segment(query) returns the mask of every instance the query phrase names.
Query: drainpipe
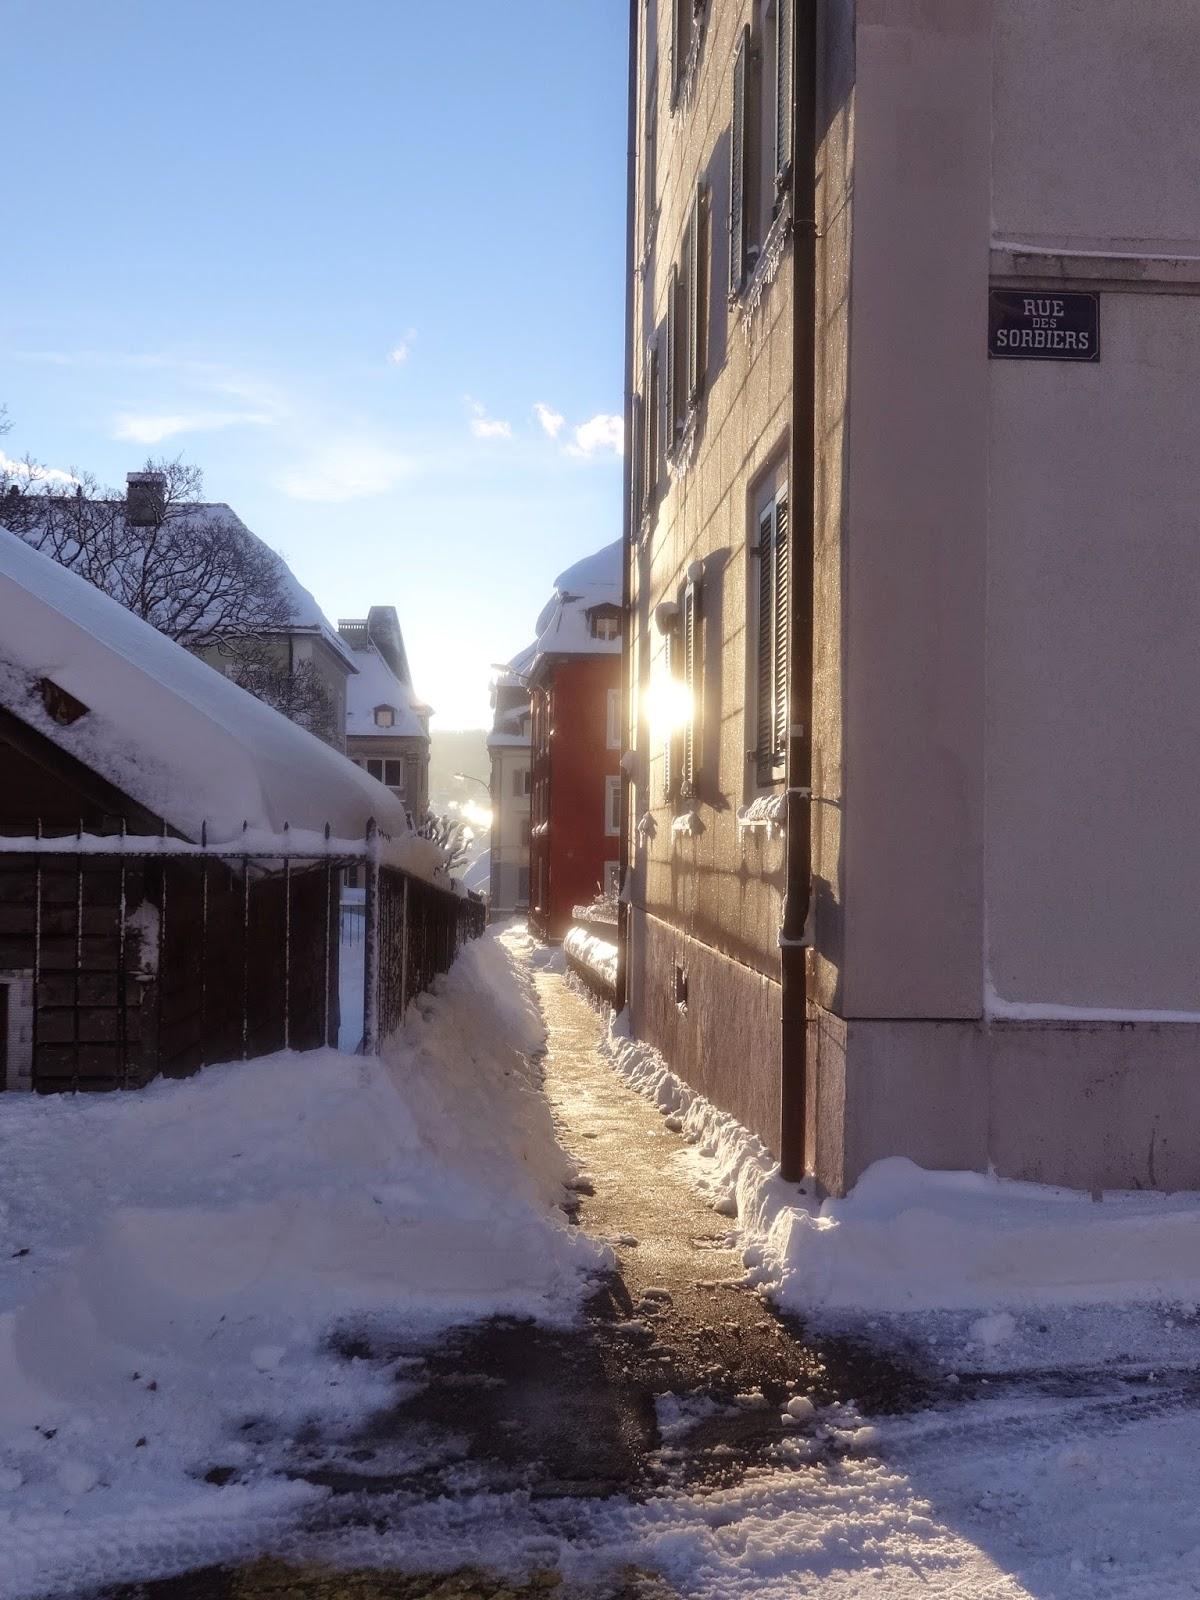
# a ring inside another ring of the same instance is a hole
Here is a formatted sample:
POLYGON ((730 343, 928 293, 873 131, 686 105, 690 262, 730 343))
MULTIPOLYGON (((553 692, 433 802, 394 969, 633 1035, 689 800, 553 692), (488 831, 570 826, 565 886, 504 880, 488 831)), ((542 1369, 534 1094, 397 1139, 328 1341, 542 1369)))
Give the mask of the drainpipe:
MULTIPOLYGON (((634 239, 636 216, 637 71, 639 0, 629 0, 625 292, 625 349, 623 515, 621 704, 623 735, 629 733, 632 698, 632 622, 631 605, 634 544, 632 475, 635 455, 633 435, 634 362, 633 357, 634 309, 634 239)), ((617 938, 618 949, 615 1002, 618 1012, 625 1007, 627 996, 628 908, 623 894, 631 871, 629 818, 631 775, 621 761, 621 798, 620 857, 617 938)))
POLYGON ((791 500, 789 570, 792 576, 788 625, 789 713, 786 771, 786 889, 781 933, 781 1173, 788 1181, 801 1181, 805 1176, 808 1058, 807 1021, 808 969, 806 935, 812 888, 811 821, 813 674, 813 608, 815 413, 816 239, 816 60, 817 0, 802 0, 795 6, 793 36, 792 176, 793 226, 793 407, 789 480, 791 500))

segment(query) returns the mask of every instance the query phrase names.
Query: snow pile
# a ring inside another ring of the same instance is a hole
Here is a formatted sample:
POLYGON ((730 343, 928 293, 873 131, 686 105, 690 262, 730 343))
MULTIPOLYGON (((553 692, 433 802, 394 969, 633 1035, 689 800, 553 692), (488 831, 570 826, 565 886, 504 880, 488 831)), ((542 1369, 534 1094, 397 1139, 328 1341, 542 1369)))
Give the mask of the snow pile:
POLYGON ((160 1081, 134 1096, 3 1098, 0 1218, 0 1594, 16 1596, 214 1559, 262 1535, 314 1490, 281 1477, 310 1430, 323 1441, 347 1437, 399 1397, 393 1369, 345 1354, 347 1338, 423 1342, 448 1325, 497 1313, 567 1321, 608 1252, 568 1225, 559 1205, 576 1170, 560 1149, 528 1055, 545 1039, 530 980, 502 938, 476 940, 430 994, 421 996, 383 1061, 317 1050, 210 1068, 187 1082, 160 1081), (214 1468, 229 1485, 205 1482, 214 1468))
POLYGON ((1087 1194, 974 1173, 925 1171, 903 1157, 883 1160, 870 1167, 847 1197, 821 1202, 780 1178, 776 1160, 762 1142, 681 1081, 652 1047, 623 1035, 623 1016, 611 1025, 605 1048, 621 1077, 653 1101, 694 1146, 690 1159, 695 1180, 718 1213, 736 1217, 752 1282, 784 1307, 800 1312, 992 1312, 971 1324, 975 1345, 991 1351, 1012 1336, 1016 1322, 1005 1311, 1033 1308, 1200 1303, 1200 1194, 1109 1193, 1097 1204, 1087 1194))
POLYGON ((369 817, 395 838, 409 831, 404 808, 380 782, 169 639, 104 593, 6 530, 0 529, 0 705, 193 840, 207 821, 209 841, 226 842, 240 837, 243 825, 277 835, 285 823, 320 832, 327 823, 338 836, 363 838, 369 817), (76 699, 85 708, 75 720, 63 723, 50 713, 42 687, 45 680, 76 699))
POLYGON ((607 987, 615 988, 617 978, 618 952, 616 944, 602 939, 581 926, 572 926, 561 943, 565 955, 590 971, 607 987))

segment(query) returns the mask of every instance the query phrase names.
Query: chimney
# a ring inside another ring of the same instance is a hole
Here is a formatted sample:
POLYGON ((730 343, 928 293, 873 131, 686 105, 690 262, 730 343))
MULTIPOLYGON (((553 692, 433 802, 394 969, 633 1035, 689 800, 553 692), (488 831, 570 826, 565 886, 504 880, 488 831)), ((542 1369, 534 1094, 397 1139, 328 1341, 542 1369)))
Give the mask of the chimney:
POLYGON ((155 471, 143 471, 127 473, 126 510, 126 520, 133 527, 155 527, 162 521, 165 510, 166 482, 164 473, 155 471))

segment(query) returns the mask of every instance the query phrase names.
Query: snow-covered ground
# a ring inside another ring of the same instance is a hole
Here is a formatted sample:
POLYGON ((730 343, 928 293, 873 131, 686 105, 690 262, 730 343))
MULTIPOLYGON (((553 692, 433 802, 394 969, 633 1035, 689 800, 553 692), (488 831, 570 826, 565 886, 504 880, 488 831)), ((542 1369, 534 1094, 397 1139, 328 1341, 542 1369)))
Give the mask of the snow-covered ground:
POLYGON ((1114 1357, 1193 1360, 1200 1356, 1200 1194, 1117 1193, 1089 1194, 969 1172, 930 1172, 899 1156, 875 1163, 846 1198, 820 1202, 805 1188, 782 1181, 775 1158, 759 1140, 676 1077, 655 1049, 627 1036, 620 1017, 610 1024, 603 1049, 624 1081, 654 1102, 689 1144, 680 1158, 717 1213, 729 1218, 742 1249, 749 1282, 777 1305, 824 1327, 848 1326, 879 1335, 887 1329, 938 1350, 957 1327, 963 1334, 963 1362, 1003 1363, 1006 1346, 1020 1345, 1012 1365, 1094 1362, 1114 1357))
POLYGON ((528 1056, 545 1037, 529 978, 505 936, 478 940, 416 1005, 382 1061, 319 1050, 209 1068, 186 1082, 159 1081, 140 1093, 89 1098, 4 1096, 0 1111, 0 1595, 67 1592, 85 1582, 175 1570, 270 1544, 302 1505, 323 1493, 273 1470, 285 1447, 312 1432, 324 1440, 344 1437, 398 1398, 396 1375, 346 1353, 355 1333, 419 1341, 449 1325, 495 1313, 571 1320, 591 1274, 611 1257, 568 1223, 559 1207, 575 1169, 559 1147, 528 1056))

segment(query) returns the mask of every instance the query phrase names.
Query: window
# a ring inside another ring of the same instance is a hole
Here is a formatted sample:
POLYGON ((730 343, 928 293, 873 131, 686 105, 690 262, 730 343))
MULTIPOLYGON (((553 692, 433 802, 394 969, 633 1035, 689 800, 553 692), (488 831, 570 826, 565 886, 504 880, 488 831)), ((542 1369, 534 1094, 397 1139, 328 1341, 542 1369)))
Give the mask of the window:
POLYGON ((686 309, 687 335, 687 398, 689 407, 695 405, 703 386, 706 353, 705 342, 704 314, 706 289, 704 238, 704 189, 702 180, 697 183, 689 215, 685 239, 686 309))
POLYGON ((530 870, 528 866, 521 866, 518 870, 517 902, 519 906, 527 906, 529 901, 530 877, 530 870))
POLYGON ((383 760, 375 758, 371 758, 366 761, 366 767, 369 775, 382 782, 383 780, 383 760))
POLYGON ((788 696, 789 526, 787 492, 783 488, 761 507, 757 519, 758 603, 757 626, 755 630, 755 701, 756 735, 754 754, 758 784, 765 785, 782 776, 785 762, 788 718, 788 696))
POLYGON ((614 605, 602 605, 590 609, 588 613, 590 633, 593 638, 600 640, 613 640, 621 638, 621 608, 614 605))
POLYGON ((671 69, 672 99, 674 103, 694 62, 695 50, 703 20, 706 0, 672 0, 670 45, 671 49, 671 69))
POLYGON ((395 722, 395 710, 393 706, 381 705, 374 708, 374 723, 380 727, 393 727, 395 722))
POLYGON ((532 820, 530 816, 526 815, 521 818, 521 845, 527 846, 531 843, 532 829, 532 820))
POLYGON ((515 798, 530 795, 531 783, 530 769, 523 768, 514 770, 512 792, 515 798))
POLYGON ((403 761, 399 759, 384 759, 384 781, 388 787, 403 789, 404 785, 403 761))
POLYGON ((699 713, 702 693, 702 679, 698 637, 700 572, 690 572, 684 595, 682 619, 682 646, 684 679, 686 691, 686 722, 682 731, 681 772, 681 797, 691 799, 696 793, 699 713))
MULTIPOLYGON (((663 756, 663 791, 664 801, 669 804, 673 797, 674 768, 673 751, 675 732, 673 725, 673 716, 669 715, 664 735, 663 756)), ((667 688, 668 705, 673 704, 674 694, 675 656, 672 631, 666 631, 663 639, 664 661, 664 677, 667 688)))
POLYGON ((746 26, 742 29, 732 67, 732 107, 730 141, 729 238, 729 293, 734 296, 741 292, 754 271, 768 233, 783 208, 791 177, 793 97, 793 0, 772 0, 757 39, 746 26))
POLYGON ((604 863, 603 890, 605 895, 616 895, 619 891, 620 865, 619 861, 611 860, 604 863))
POLYGON ((610 688, 607 692, 606 723, 606 747, 611 750, 621 749, 620 704, 620 691, 616 688, 610 688))
POLYGON ((677 264, 673 263, 669 274, 665 331, 665 443, 667 456, 673 456, 678 439, 680 420, 678 369, 679 357, 678 323, 679 315, 679 277, 677 264))
POLYGON ((605 834, 610 837, 619 836, 621 821, 621 776, 608 776, 605 780, 605 834))
POLYGON ((648 249, 654 232, 657 214, 657 60, 650 64, 647 76, 644 128, 642 186, 643 230, 644 247, 648 249))
POLYGON ((685 231, 681 263, 672 265, 667 298, 665 369, 665 421, 667 454, 672 456, 685 430, 690 412, 695 408, 704 386, 707 357, 707 299, 705 191, 702 180, 696 185, 685 231))

